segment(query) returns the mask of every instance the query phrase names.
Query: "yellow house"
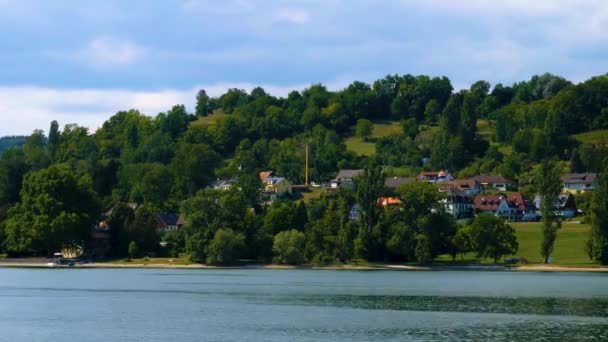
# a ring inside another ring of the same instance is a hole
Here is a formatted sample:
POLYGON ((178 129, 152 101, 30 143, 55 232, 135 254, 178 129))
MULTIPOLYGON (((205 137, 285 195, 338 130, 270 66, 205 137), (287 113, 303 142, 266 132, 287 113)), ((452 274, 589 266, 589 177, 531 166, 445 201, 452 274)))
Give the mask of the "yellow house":
POLYGON ((291 194, 292 192, 292 185, 287 178, 270 176, 266 178, 265 183, 265 192, 271 194, 277 195, 281 195, 286 193, 291 194))

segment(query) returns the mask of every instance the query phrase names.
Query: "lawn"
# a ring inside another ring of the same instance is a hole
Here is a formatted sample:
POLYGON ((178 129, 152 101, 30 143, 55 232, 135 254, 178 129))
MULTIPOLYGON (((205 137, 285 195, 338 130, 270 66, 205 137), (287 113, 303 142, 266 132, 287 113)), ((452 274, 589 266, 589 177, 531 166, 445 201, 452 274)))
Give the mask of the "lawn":
POLYGON ((479 119, 476 124, 477 128, 477 132, 480 137, 484 140, 488 142, 492 140, 492 137, 494 133, 493 129, 490 125, 490 122, 487 120, 485 120, 479 119))
POLYGON ((401 127, 400 122, 396 121, 395 122, 381 123, 375 123, 373 132, 372 136, 369 141, 364 141, 360 137, 352 136, 346 139, 345 142, 347 149, 356 153, 363 156, 369 156, 375 154, 375 145, 374 141, 380 138, 392 135, 396 135, 401 133, 401 127))
POLYGON ((594 130, 596 131, 591 131, 574 135, 573 134, 573 138, 584 144, 599 145, 608 145, 608 130, 594 130))
MULTIPOLYGON (((587 240, 590 227, 586 224, 564 222, 563 227, 559 230, 552 256, 553 260, 553 264, 567 266, 575 266, 588 267, 597 266, 597 263, 591 262, 585 252, 585 245, 587 240)), ((529 263, 534 264, 542 263, 542 258, 540 254, 540 247, 542 236, 541 223, 535 222, 533 223, 509 223, 515 228, 519 245, 518 253, 514 256, 525 258, 529 263)), ((471 262, 494 263, 491 259, 480 260, 475 257, 474 253, 467 253, 464 258, 464 262, 471 262)), ((440 262, 446 262, 451 261, 450 255, 441 255, 436 260, 440 262)), ((459 255, 456 261, 462 261, 459 255)))
POLYGON ((205 117, 202 117, 190 123, 190 126, 195 127, 211 125, 212 126, 217 125, 218 122, 223 119, 226 115, 221 109, 217 109, 219 110, 215 110, 212 114, 205 117))

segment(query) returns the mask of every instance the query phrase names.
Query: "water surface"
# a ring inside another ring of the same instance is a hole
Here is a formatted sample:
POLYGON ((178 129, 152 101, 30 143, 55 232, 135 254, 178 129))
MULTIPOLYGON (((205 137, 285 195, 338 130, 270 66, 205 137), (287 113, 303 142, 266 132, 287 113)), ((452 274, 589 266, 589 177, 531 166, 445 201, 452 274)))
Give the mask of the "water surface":
POLYGON ((407 341, 504 341, 608 341, 608 275, 594 273, 453 272, 351 271, 295 270, 174 270, 126 269, 0 269, 0 340, 5 341, 343 341, 370 341, 374 340, 407 341))

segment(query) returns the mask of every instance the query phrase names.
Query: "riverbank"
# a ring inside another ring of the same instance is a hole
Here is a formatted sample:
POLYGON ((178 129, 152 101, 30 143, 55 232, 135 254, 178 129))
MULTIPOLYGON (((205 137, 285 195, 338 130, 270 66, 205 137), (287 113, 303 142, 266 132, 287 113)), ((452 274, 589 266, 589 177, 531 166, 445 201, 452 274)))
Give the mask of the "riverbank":
POLYGON ((271 269, 275 270, 288 269, 315 270, 358 270, 362 271, 381 270, 416 271, 507 271, 530 272, 608 272, 608 267, 585 267, 564 265, 542 264, 520 265, 465 264, 405 265, 377 264, 372 263, 359 265, 355 264, 333 265, 326 266, 304 265, 295 266, 274 264, 252 264, 233 266, 218 266, 199 264, 190 264, 172 263, 169 258, 164 262, 127 262, 123 261, 117 262, 105 262, 77 263, 72 266, 64 265, 49 265, 47 259, 35 258, 28 258, 24 259, 0 259, 0 267, 11 268, 78 268, 82 269, 91 268, 131 268, 154 269, 271 269))

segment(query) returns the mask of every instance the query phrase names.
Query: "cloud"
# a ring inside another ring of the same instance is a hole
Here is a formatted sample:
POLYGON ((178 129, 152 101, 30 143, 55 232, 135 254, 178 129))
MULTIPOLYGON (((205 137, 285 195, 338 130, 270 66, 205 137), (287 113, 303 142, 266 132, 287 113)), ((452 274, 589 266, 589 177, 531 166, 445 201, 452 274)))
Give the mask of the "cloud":
POLYGON ((310 19, 310 14, 306 11, 297 9, 283 8, 274 11, 273 18, 275 22, 286 22, 294 24, 303 24, 308 23, 310 19))
POLYGON ((97 66, 106 66, 131 64, 141 58, 145 52, 145 48, 139 46, 131 41, 111 38, 112 37, 99 37, 92 40, 84 47, 75 52, 74 58, 78 61, 85 64, 91 64, 97 66))
MULTIPOLYGON (((218 96, 224 93, 228 88, 238 88, 249 91, 257 85, 243 82, 241 83, 220 83, 198 86, 188 89, 164 89, 153 91, 142 91, 119 89, 61 89, 31 86, 0 87, 0 136, 29 134, 35 129, 47 130, 51 121, 56 120, 62 125, 73 123, 87 127, 93 132, 100 127, 104 121, 117 112, 123 110, 136 109, 145 114, 153 116, 165 111, 178 104, 185 104, 189 111, 193 111, 196 94, 199 89, 204 88, 210 96, 218 96)), ((285 96, 292 90, 300 90, 305 88, 309 85, 278 86, 274 85, 261 85, 267 92, 277 96, 285 96)), ((343 87, 343 81, 329 82, 329 87, 336 89, 343 87)))

